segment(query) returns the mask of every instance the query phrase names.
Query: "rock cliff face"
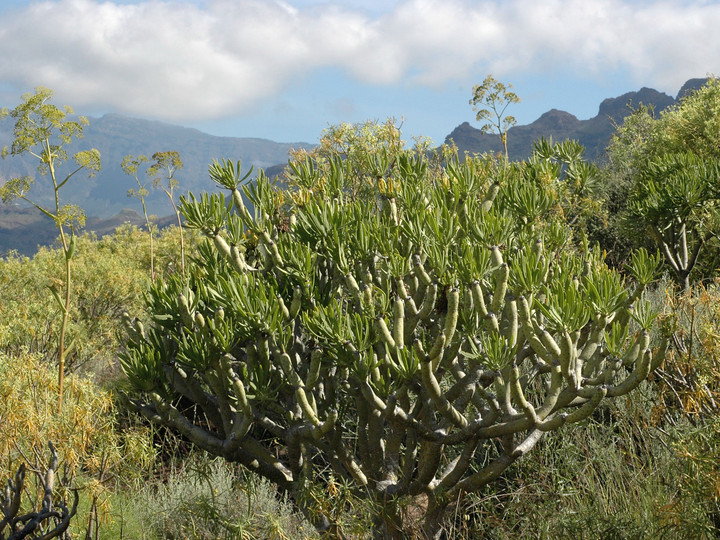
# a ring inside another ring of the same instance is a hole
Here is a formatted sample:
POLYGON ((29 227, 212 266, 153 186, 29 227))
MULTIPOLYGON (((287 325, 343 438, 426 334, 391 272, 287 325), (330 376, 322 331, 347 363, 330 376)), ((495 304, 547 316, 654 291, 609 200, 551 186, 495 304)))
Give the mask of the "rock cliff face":
MULTIPOLYGON (((638 91, 624 94, 618 97, 605 99, 600 105, 597 116, 586 120, 579 120, 572 114, 555 109, 548 111, 531 124, 512 127, 508 132, 508 150, 511 160, 524 159, 530 155, 534 142, 542 136, 551 137, 556 141, 571 139, 578 140, 586 149, 586 155, 590 160, 600 161, 604 158, 605 150, 616 125, 621 123, 630 112, 630 107, 636 107, 641 104, 652 105, 657 114, 675 104, 680 98, 704 85, 707 79, 691 79, 684 84, 675 98, 650 88, 644 87, 638 91)), ((446 142, 453 140, 461 152, 478 153, 503 151, 500 140, 496 134, 485 134, 465 121, 447 136, 446 142)))
POLYGON ((706 78, 695 78, 687 81, 681 88, 676 97, 676 100, 679 100, 687 94, 700 88, 705 85, 708 79, 706 78))

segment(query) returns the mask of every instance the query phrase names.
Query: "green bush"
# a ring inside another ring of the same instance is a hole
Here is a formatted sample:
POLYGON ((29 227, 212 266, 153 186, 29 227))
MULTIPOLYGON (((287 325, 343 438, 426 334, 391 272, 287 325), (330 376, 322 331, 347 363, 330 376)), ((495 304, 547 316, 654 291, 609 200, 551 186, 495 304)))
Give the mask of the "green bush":
MULTIPOLYGON (((118 348, 117 336, 122 326, 122 314, 127 311, 142 314, 142 294, 150 287, 149 254, 136 248, 146 240, 148 234, 134 227, 123 226, 112 235, 99 239, 87 234, 76 237, 75 265, 73 278, 75 291, 68 327, 68 348, 66 364, 69 370, 83 370, 101 377, 109 370, 117 372, 116 352, 118 348)), ((57 345, 58 323, 62 309, 56 302, 50 289, 62 285, 54 276, 59 276, 65 261, 61 250, 54 248, 41 248, 33 258, 10 256, 0 261, 0 349, 10 353, 18 353, 24 350, 39 354, 48 361, 57 360, 57 345)), ((176 227, 162 230, 157 242, 157 266, 159 276, 167 276, 178 270, 180 253, 176 227)))
MULTIPOLYGON (((677 104, 656 117, 651 109, 641 106, 618 127, 608 148, 609 164, 604 176, 606 189, 612 196, 608 228, 596 227, 593 235, 604 243, 603 247, 624 247, 623 237, 632 239, 635 247, 650 243, 663 254, 666 263, 678 283, 687 289, 691 282, 716 275, 719 257, 717 236, 720 225, 720 216, 717 210, 719 197, 720 157, 717 127, 720 123, 720 79, 711 78, 704 87, 686 96, 677 104)), ((622 262, 623 255, 613 254, 613 258, 622 262)))
MULTIPOLYGON (((374 534, 399 537, 411 530, 438 538, 444 517, 464 494, 483 489, 549 432, 588 417, 604 398, 628 395, 662 360, 666 344, 649 338, 656 315, 641 298, 644 286, 652 280, 658 260, 641 251, 632 258, 629 282, 610 269, 585 244, 575 249, 566 211, 568 200, 589 185, 593 169, 549 155, 514 165, 477 159, 392 150, 383 143, 370 159, 357 160, 335 152, 290 163, 287 177, 290 193, 273 188, 262 172, 255 183, 244 186, 239 162, 214 163, 209 170, 212 178, 231 193, 184 198, 182 209, 187 225, 207 236, 188 266, 186 279, 176 276, 154 286, 147 298, 151 319, 130 324, 123 367, 139 393, 134 405, 151 420, 165 424, 208 452, 247 466, 286 492, 319 529, 338 533, 342 526, 309 496, 315 485, 328 494, 341 481, 373 512, 374 534)), ((562 145, 548 148, 578 160, 578 147, 562 145)))

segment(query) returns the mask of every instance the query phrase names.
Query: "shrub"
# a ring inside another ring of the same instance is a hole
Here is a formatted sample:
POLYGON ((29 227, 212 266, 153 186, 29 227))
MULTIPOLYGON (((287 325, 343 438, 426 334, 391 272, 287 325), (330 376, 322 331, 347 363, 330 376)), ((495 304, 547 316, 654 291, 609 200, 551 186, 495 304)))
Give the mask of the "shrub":
POLYGON ((241 470, 220 460, 210 460, 201 456, 191 456, 181 464, 173 468, 163 480, 149 484, 134 495, 131 503, 135 517, 145 524, 147 533, 158 538, 179 540, 187 538, 214 540, 228 540, 261 538, 296 539, 315 537, 314 528, 295 513, 290 503, 285 499, 279 499, 275 489, 269 482, 253 477, 243 479, 241 470))
POLYGON ((651 343, 649 332, 656 315, 640 297, 659 261, 640 251, 629 266, 635 282, 626 282, 586 246, 574 250, 569 227, 560 219, 556 169, 543 161, 498 166, 489 160, 453 159, 436 167, 424 153, 387 151, 376 154, 367 167, 335 155, 291 163, 288 181, 293 191, 286 197, 261 174, 255 184, 241 188, 240 163, 215 163, 210 176, 230 192, 230 200, 219 194, 185 198, 181 207, 187 224, 207 236, 187 269, 187 280, 177 276, 155 285, 148 296, 149 322, 131 324, 122 366, 140 393, 134 404, 147 418, 166 424, 209 452, 249 467, 288 493, 319 529, 339 533, 340 527, 325 512, 313 513, 312 486, 345 482, 373 511, 375 534, 398 538, 413 528, 430 537, 438 537, 446 513, 464 494, 482 489, 540 441, 545 433, 589 417, 605 397, 627 395, 662 361, 665 343, 651 343))
MULTIPOLYGON (((652 109, 641 106, 618 127, 608 148, 610 167, 606 178, 610 191, 615 191, 614 204, 619 215, 611 216, 612 225, 605 233, 617 233, 616 224, 620 224, 620 236, 632 239, 635 247, 651 242, 663 255, 677 282, 686 289, 699 278, 714 276, 717 270, 718 252, 717 236, 720 224, 717 208, 719 193, 717 188, 720 171, 720 157, 717 126, 720 122, 720 79, 710 78, 702 88, 683 97, 678 104, 664 111, 659 118, 654 117, 652 109)), ((623 242, 606 238, 607 245, 622 246, 623 242)))
MULTIPOLYGON (((139 428, 129 429, 120 435, 115 429, 115 413, 112 395, 84 377, 71 375, 66 378, 64 389, 64 407, 60 413, 55 408, 58 392, 58 382, 48 364, 33 354, 8 355, 0 352, 0 416, 2 420, 3 432, 0 442, 0 478, 12 477, 23 463, 29 466, 34 464, 37 449, 44 449, 48 440, 57 448, 60 459, 56 477, 60 496, 68 486, 67 482, 73 481, 83 497, 93 501, 98 520, 107 518, 110 510, 108 504, 111 481, 130 481, 148 473, 154 457, 147 431, 139 428)), ((85 526, 92 517, 86 514, 75 519, 71 530, 85 526)))
MULTIPOLYGON (((142 313, 142 294, 149 286, 149 254, 136 250, 147 234, 135 227, 123 226, 112 235, 98 239, 89 234, 76 237, 76 247, 74 275, 75 293, 68 325, 67 368, 102 376, 109 369, 117 368, 116 353, 118 347, 117 336, 122 327, 122 314, 127 311, 142 313)), ((13 354, 25 350, 38 354, 50 362, 57 359, 56 335, 57 329, 54 323, 62 309, 51 294, 50 288, 58 285, 52 276, 57 276, 65 262, 62 250, 42 247, 33 258, 12 256, 0 261, 0 349, 13 354)), ((162 230, 157 242, 157 269, 160 277, 173 273, 179 266, 180 255, 176 228, 162 230)))
POLYGON ((660 287, 654 295, 653 302, 665 304, 669 316, 664 323, 668 333, 672 333, 672 344, 664 364, 653 376, 657 380, 660 397, 655 409, 655 414, 670 422, 683 415, 695 421, 719 414, 720 405, 720 281, 716 280, 707 284, 699 284, 691 289, 678 294, 671 286, 660 287))

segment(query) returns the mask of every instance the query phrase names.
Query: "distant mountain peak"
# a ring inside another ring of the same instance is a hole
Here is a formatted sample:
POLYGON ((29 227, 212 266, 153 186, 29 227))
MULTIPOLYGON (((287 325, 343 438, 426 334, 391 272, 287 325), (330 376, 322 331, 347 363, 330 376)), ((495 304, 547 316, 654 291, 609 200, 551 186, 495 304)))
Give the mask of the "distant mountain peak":
POLYGON ((615 98, 607 98, 599 106, 598 116, 604 116, 610 118, 618 123, 631 112, 628 106, 637 107, 641 104, 646 105, 654 105, 657 112, 672 105, 676 102, 671 96, 648 87, 642 87, 639 91, 629 92, 615 98))
POLYGON ((568 112, 556 109, 552 109, 544 113, 533 123, 533 125, 538 124, 553 130, 573 128, 580 122, 577 117, 568 112))
POLYGON ((707 83, 708 78, 693 78, 685 82, 679 91, 676 97, 676 100, 679 100, 684 97, 688 94, 699 89, 707 83))

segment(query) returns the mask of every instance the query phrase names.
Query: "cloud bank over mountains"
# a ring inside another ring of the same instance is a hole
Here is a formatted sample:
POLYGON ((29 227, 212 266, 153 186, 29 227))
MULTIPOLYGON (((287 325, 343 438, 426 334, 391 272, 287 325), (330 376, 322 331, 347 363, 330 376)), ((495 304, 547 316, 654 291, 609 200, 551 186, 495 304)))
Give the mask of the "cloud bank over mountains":
POLYGON ((4 10, 0 27, 0 95, 42 84, 55 90, 60 103, 71 103, 78 109, 110 110, 176 122, 187 122, 249 112, 260 103, 290 91, 297 82, 323 69, 336 70, 360 85, 441 88, 446 85, 473 85, 489 72, 501 79, 520 74, 550 74, 570 71, 581 77, 591 78, 620 72, 634 82, 673 92, 688 78, 705 75, 720 59, 720 4, 708 1, 553 0, 538 2, 527 0, 413 0, 382 2, 267 1, 263 0, 145 1, 55 0, 26 2, 4 10))

